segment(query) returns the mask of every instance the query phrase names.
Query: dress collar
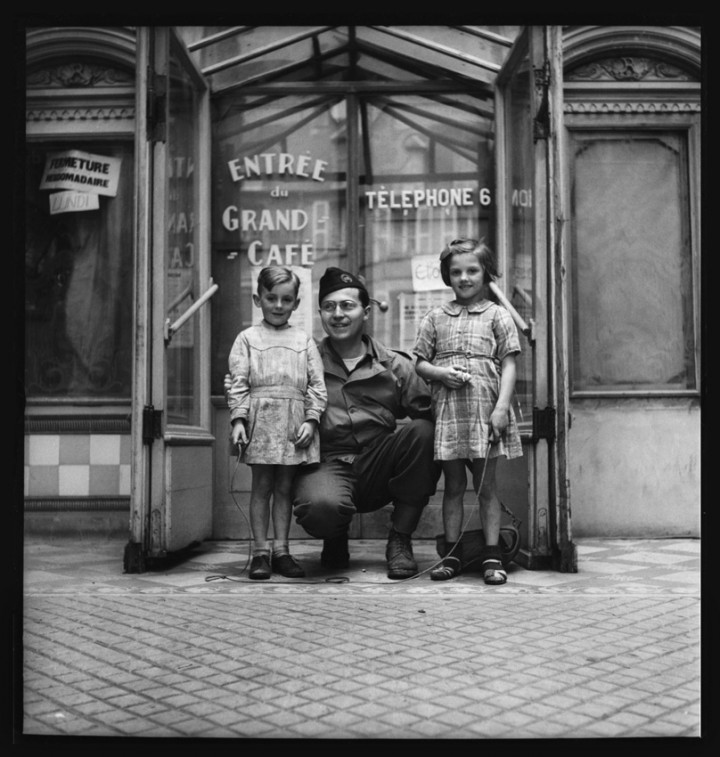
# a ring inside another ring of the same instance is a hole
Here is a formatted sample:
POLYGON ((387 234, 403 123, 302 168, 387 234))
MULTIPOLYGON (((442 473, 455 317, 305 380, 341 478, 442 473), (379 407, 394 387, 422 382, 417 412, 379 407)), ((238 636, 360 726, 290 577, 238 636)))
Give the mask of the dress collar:
POLYGON ((286 322, 280 326, 276 326, 267 322, 263 319, 259 322, 262 327, 271 331, 280 331, 286 329, 291 328, 292 324, 286 322))
POLYGON ((441 306, 443 311, 447 314, 453 316, 459 316, 463 309, 465 309, 470 313, 480 313, 484 311, 493 304, 491 300, 483 300, 469 306, 462 305, 455 300, 445 303, 441 306))

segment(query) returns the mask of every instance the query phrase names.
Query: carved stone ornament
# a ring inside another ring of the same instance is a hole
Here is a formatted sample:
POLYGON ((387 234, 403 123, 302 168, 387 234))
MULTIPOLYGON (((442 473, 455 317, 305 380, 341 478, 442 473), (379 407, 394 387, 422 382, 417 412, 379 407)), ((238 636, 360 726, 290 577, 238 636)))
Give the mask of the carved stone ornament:
POLYGON ((63 108, 53 107, 46 107, 30 108, 26 110, 26 122, 30 123, 45 122, 88 121, 132 121, 135 116, 135 108, 131 106, 110 106, 104 107, 84 106, 63 108))
POLYGON ((701 103, 697 101, 657 101, 635 100, 607 100, 601 101, 577 101, 565 100, 563 110, 564 114, 605 115, 611 114, 660 115, 694 114, 701 112, 701 103))
POLYGON ((564 74, 565 81, 659 81, 693 81, 694 77, 676 66, 662 61, 644 57, 630 56, 624 56, 593 61, 577 67, 564 74))
POLYGON ((72 63, 60 64, 52 68, 41 69, 28 74, 26 82, 28 88, 80 88, 103 87, 122 87, 133 86, 135 74, 111 67, 81 62, 72 63))

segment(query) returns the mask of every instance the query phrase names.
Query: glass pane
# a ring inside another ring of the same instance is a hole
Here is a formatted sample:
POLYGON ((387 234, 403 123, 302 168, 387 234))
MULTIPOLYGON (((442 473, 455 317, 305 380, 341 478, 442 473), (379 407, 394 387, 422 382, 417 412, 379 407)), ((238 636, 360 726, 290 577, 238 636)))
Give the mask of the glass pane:
POLYGON ((361 245, 365 251, 365 274, 372 297, 389 304, 386 312, 374 310, 370 324, 373 334, 389 345, 411 353, 421 316, 432 306, 452 298, 452 294, 440 277, 438 257, 446 243, 461 236, 493 238, 494 208, 492 189, 494 180, 492 155, 493 143, 492 104, 469 96, 454 95, 451 97, 393 96, 368 98, 361 109, 365 149, 361 181, 361 245))
POLYGON ((301 278, 301 304, 290 320, 318 338, 324 335, 317 311, 317 289, 320 276, 328 265, 346 266, 346 226, 347 138, 345 106, 341 98, 291 96, 257 100, 238 98, 218 101, 213 122, 213 278, 221 286, 212 301, 213 333, 220 336, 214 343, 212 380, 214 393, 223 393, 222 378, 227 370, 227 356, 238 332, 260 319, 260 310, 253 305, 252 298, 260 267, 273 264, 291 266, 301 278))
POLYGON ((687 183, 684 136, 678 133, 656 132, 613 134, 605 132, 573 132, 574 183, 572 188, 573 246, 573 388, 577 390, 601 388, 618 390, 671 388, 686 389, 695 388, 692 312, 691 263, 687 230, 687 183))
POLYGON ((191 49, 199 67, 206 75, 213 91, 253 84, 282 80, 303 81, 315 78, 342 78, 346 69, 347 57, 340 54, 340 50, 347 47, 347 27, 337 29, 323 25, 307 26, 211 27, 190 26, 178 27, 178 32, 191 49))
MULTIPOLYGON (((529 61, 527 57, 518 67, 509 81, 505 92, 506 112, 505 128, 506 136, 506 162, 509 180, 506 201, 509 212, 509 220, 507 256, 507 280, 499 282, 507 297, 527 324, 533 317, 534 213, 533 205, 534 161, 530 88, 532 83, 529 61)), ((533 393, 533 360, 532 347, 526 338, 521 335, 522 352, 516 361, 517 373, 516 392, 520 413, 519 421, 532 422, 533 393)))
POLYGON ((133 229, 128 220, 133 215, 133 194, 132 185, 133 155, 131 146, 113 143, 27 143, 26 159, 25 324, 25 389, 27 397, 129 399, 131 394, 133 273, 132 269, 133 229), (88 154, 92 163, 104 163, 104 157, 117 161, 119 176, 115 196, 72 190, 73 179, 63 182, 65 190, 57 191, 40 188, 49 156, 55 156, 63 162, 65 174, 82 175, 84 165, 76 161, 88 154))
MULTIPOLYGON (((178 63, 171 58, 168 134, 167 142, 168 208, 166 279, 165 295, 167 316, 172 322, 185 312, 203 293, 198 277, 196 209, 197 203, 197 178, 194 169, 197 146, 197 95, 188 75, 178 63)), ((167 411, 169 423, 197 425, 199 421, 198 381, 199 335, 199 319, 193 316, 174 334, 166 351, 167 365, 167 411)))

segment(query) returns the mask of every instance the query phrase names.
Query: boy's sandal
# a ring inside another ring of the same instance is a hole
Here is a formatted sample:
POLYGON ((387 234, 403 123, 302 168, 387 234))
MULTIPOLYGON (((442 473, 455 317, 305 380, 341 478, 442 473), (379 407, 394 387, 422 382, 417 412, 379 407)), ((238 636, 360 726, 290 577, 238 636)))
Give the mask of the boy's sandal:
POLYGON ((483 575, 484 583, 490 585, 501 585, 506 583, 507 579, 507 574, 501 561, 497 559, 485 559, 482 564, 483 575))
POLYGON ((448 580, 453 578, 460 574, 461 570, 461 562, 459 558, 452 556, 448 556, 443 558, 440 564, 430 572, 430 576, 431 580, 448 580))

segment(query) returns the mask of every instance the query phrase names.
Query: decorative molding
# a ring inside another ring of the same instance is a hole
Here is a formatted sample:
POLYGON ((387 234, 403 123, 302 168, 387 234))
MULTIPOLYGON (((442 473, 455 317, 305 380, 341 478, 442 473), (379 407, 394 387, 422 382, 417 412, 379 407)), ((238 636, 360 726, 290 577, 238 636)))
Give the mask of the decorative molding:
POLYGON ((26 114, 26 123, 45 122, 90 121, 132 121, 135 117, 135 106, 116 106, 102 107, 85 106, 81 107, 54 107, 27 109, 26 114))
POLYGON ((133 72, 135 67, 136 36, 134 27, 97 27, 64 25, 55 27, 40 27, 28 30, 26 34, 26 64, 28 69, 43 65, 52 65, 59 61, 70 61, 82 58, 86 60, 105 61, 133 72))
POLYGON ((564 81, 621 81, 625 82, 676 81, 694 81, 694 77, 679 67, 663 61, 648 57, 625 55, 595 60, 578 66, 565 72, 564 81))
POLYGON ((563 26, 563 57, 565 70, 569 72, 578 67, 611 57, 627 56, 662 61, 689 73, 692 80, 699 81, 701 70, 701 37, 699 27, 679 26, 611 25, 601 26, 563 26))
POLYGON ((39 69, 28 74, 26 78, 26 85, 28 89, 49 88, 56 89, 104 87, 126 87, 134 85, 134 76, 131 72, 108 66, 85 62, 76 61, 68 63, 60 63, 52 67, 39 69))
POLYGON ((565 100, 563 112, 567 114, 645 114, 663 115, 672 114, 692 114, 701 112, 701 104, 696 101, 677 102, 645 101, 638 100, 634 101, 581 101, 565 100))
POLYGON ((135 32, 130 28, 53 27, 29 31, 26 36, 26 88, 25 119, 28 133, 47 135, 62 131, 74 132, 81 130, 127 133, 133 131, 136 114, 135 103, 135 32))

